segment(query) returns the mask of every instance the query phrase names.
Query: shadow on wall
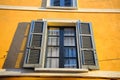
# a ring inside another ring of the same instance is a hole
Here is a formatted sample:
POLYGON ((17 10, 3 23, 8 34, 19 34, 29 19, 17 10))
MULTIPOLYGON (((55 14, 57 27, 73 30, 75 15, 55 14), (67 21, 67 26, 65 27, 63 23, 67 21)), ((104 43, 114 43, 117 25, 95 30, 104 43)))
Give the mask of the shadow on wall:
POLYGON ((3 66, 3 68, 7 69, 22 68, 23 58, 25 47, 26 45, 25 40, 27 40, 28 35, 25 33, 29 33, 25 31, 30 31, 26 29, 29 29, 29 23, 27 22, 21 22, 19 23, 17 28, 13 39, 9 50, 8 53, 7 57, 3 66))

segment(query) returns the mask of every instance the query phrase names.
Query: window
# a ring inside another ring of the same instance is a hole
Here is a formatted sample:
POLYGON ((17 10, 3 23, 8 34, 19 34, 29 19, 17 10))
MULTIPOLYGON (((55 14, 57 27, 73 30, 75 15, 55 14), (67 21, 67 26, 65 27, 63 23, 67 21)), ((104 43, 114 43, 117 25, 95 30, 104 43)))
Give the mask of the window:
POLYGON ((76 9, 77 7, 77 0, 48 0, 47 3, 47 8, 57 8, 70 9, 76 9))
POLYGON ((71 28, 67 27, 68 28, 62 27, 57 26, 57 28, 52 28, 54 27, 49 26, 48 31, 48 42, 47 47, 46 51, 47 49, 46 57, 47 55, 46 60, 46 68, 77 68, 77 61, 76 44, 75 28, 71 28))
MULTIPOLYGON (((75 25, 68 25, 64 22, 61 26, 57 25, 52 26, 47 24, 50 22, 42 21, 33 21, 31 24, 31 26, 28 39, 25 55, 25 58, 23 67, 26 68, 36 68, 55 69, 53 68, 62 69, 98 69, 98 64, 96 52, 93 36, 92 27, 91 28, 91 23, 77 22, 75 22, 73 23, 71 20, 70 24, 74 24, 75 25), (66 25, 64 26, 63 26, 64 24, 66 25)), ((52 22, 53 24, 55 23, 53 22, 52 22)), ((56 22, 55 24, 57 24, 56 22)))

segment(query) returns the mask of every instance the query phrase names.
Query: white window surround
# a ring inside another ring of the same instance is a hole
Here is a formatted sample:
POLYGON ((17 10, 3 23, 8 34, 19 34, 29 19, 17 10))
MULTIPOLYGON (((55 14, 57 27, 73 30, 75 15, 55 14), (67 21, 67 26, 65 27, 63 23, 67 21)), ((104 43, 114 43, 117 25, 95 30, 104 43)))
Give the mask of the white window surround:
POLYGON ((50 9, 48 8, 54 9, 52 8, 57 9, 69 9, 67 10, 72 9, 77 9, 77 0, 72 0, 72 6, 68 7, 70 6, 52 6, 51 4, 51 0, 47 0, 46 8, 50 9))
POLYGON ((49 72, 55 72, 62 73, 60 72, 69 73, 83 73, 84 71, 84 73, 88 72, 88 69, 78 69, 66 68, 58 68, 60 69, 56 68, 34 68, 35 71, 46 72, 46 71, 49 72))

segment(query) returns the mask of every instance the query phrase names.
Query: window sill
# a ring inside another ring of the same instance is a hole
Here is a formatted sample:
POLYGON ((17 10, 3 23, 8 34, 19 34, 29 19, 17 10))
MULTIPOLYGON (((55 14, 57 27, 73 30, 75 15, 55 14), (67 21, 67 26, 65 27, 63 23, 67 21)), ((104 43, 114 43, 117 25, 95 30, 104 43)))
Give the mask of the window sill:
POLYGON ((51 68, 53 69, 49 68, 35 68, 35 71, 42 72, 53 72, 66 73, 79 73, 88 72, 88 69, 73 69, 61 68, 57 69, 59 68, 51 68))
POLYGON ((76 10, 78 8, 76 7, 67 7, 55 6, 48 6, 45 8, 50 9, 56 9, 69 10, 76 10))
POLYGON ((119 79, 120 77, 120 72, 118 71, 91 71, 84 73, 57 73, 59 72, 53 73, 47 73, 49 72, 42 73, 38 72, 34 72, 30 70, 22 69, 24 70, 20 69, 0 69, 0 77, 18 77, 16 76, 21 77, 45 77, 46 78, 51 77, 56 78, 57 77, 61 77, 66 78, 64 77, 71 78, 82 78, 80 77, 85 78, 93 78, 97 79, 95 78, 104 79, 102 78, 109 79, 119 79))

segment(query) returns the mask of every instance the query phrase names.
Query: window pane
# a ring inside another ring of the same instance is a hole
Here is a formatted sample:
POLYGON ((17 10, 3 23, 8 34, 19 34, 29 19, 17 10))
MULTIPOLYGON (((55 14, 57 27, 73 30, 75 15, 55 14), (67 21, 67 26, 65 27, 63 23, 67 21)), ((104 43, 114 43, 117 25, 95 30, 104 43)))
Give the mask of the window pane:
POLYGON ((91 34, 90 29, 90 27, 88 23, 81 23, 81 34, 91 34))
POLYGON ((64 5, 69 7, 73 5, 72 4, 71 0, 64 0, 64 5))
POLYGON ((29 51, 30 53, 29 52, 28 62, 30 64, 35 64, 39 63, 40 51, 39 49, 29 49, 28 53, 29 51))
POLYGON ((59 28, 49 28, 49 35, 59 35, 59 28))
POLYGON ((83 57, 83 64, 86 65, 95 65, 94 52, 95 51, 88 50, 84 50, 86 51, 82 51, 83 57))
POLYGON ((53 5, 56 6, 60 6, 60 0, 53 0, 53 5))
POLYGON ((48 36, 48 44, 46 58, 46 67, 49 68, 57 68, 61 67, 59 68, 64 68, 64 63, 66 68, 67 67, 70 68, 76 68, 77 66, 77 59, 76 46, 75 37, 76 39, 75 34, 75 28, 67 27, 63 28, 65 27, 61 28, 63 27, 58 27, 54 28, 56 27, 50 27, 49 25, 48 36), (67 60, 68 60, 68 63, 67 62, 67 61, 66 61, 66 65, 65 63, 65 60, 67 60))
POLYGON ((64 68, 77 68, 77 64, 76 59, 65 59, 64 63, 65 61, 64 65, 64 68))
POLYGON ((65 28, 64 31, 64 35, 70 36, 74 36, 75 34, 74 28, 65 28))
POLYGON ((64 56, 65 57, 76 57, 76 48, 65 48, 64 51, 65 49, 64 56))
POLYGON ((31 46, 37 47, 41 47, 42 36, 40 35, 33 35, 32 39, 32 43, 31 46))
POLYGON ((59 57, 59 48, 57 47, 48 47, 47 56, 48 57, 59 57))
POLYGON ((47 58, 46 68, 59 68, 59 59, 57 58, 47 58))
POLYGON ((64 46, 75 46, 75 38, 73 37, 64 37, 64 46))
POLYGON ((59 45, 59 37, 48 37, 48 45, 57 46, 59 45))
POLYGON ((93 48, 92 43, 92 41, 91 36, 82 36, 82 48, 93 48))
POLYGON ((35 22, 34 33, 42 33, 43 31, 43 22, 35 22))

